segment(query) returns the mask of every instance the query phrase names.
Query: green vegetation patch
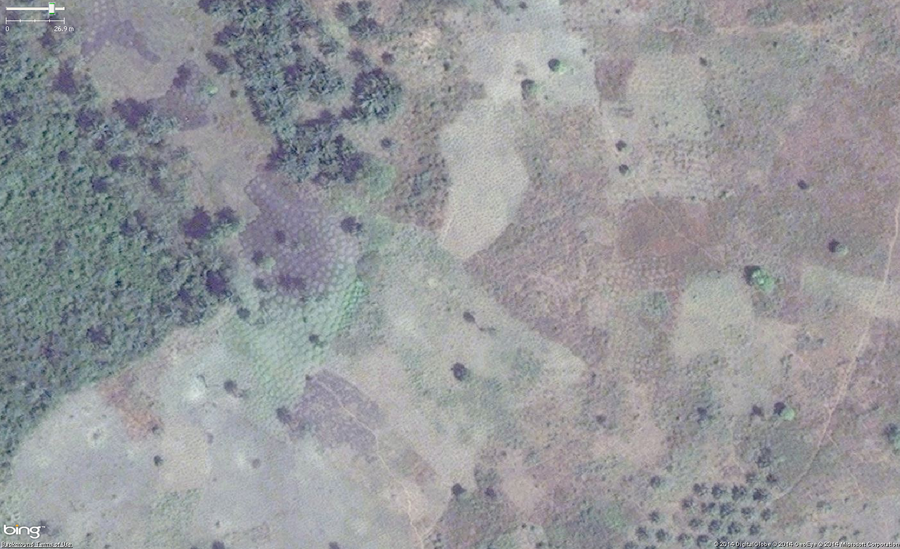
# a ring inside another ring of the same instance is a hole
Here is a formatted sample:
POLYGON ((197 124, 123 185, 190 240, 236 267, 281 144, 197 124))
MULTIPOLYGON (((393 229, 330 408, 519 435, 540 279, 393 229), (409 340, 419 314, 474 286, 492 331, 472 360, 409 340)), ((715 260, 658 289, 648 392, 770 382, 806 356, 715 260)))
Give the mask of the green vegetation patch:
POLYGON ((23 431, 33 426, 56 395, 107 375, 157 344, 175 326, 199 322, 215 304, 229 296, 227 274, 211 238, 236 221, 232 212, 224 211, 214 218, 186 205, 183 181, 187 168, 183 153, 166 146, 158 134, 161 123, 146 106, 133 101, 116 104, 115 113, 103 111, 89 82, 42 50, 28 29, 16 27, 0 36, 0 112, 0 253, 0 330, 4 335, 0 347, 0 466, 5 469, 23 431), (191 238, 192 221, 198 221, 206 231, 191 238))
POLYGON ((402 93, 402 89, 396 78, 379 68, 359 73, 354 81, 353 92, 353 100, 354 106, 351 112, 351 119, 358 120, 386 120, 399 109, 402 93))
MULTIPOLYGON (((382 68, 367 66, 355 74, 342 74, 334 58, 344 47, 329 31, 328 24, 316 18, 304 3, 291 0, 200 0, 199 7, 208 13, 222 17, 227 23, 216 37, 217 50, 208 52, 207 57, 220 71, 227 72, 233 64, 243 82, 256 119, 271 129, 278 143, 271 155, 271 166, 301 182, 311 180, 326 186, 335 182, 355 183, 363 173, 372 156, 360 152, 344 134, 345 124, 387 120, 401 107, 402 87, 395 76, 382 68), (311 111, 318 113, 310 119, 307 114, 311 111), (346 83, 353 81, 352 90, 346 83)), ((342 2, 337 8, 337 16, 349 29, 350 35, 358 39, 375 35, 381 27, 369 14, 371 6, 368 2, 357 2, 355 6, 342 2)))
POLYGON ((775 404, 774 413, 775 417, 785 421, 792 421, 796 419, 797 413, 795 409, 791 406, 783 402, 779 402, 775 404))
POLYGON ((379 24, 371 15, 371 9, 372 5, 369 1, 364 0, 356 2, 355 6, 348 2, 342 2, 335 8, 335 15, 341 22, 347 26, 349 34, 357 40, 363 40, 378 36, 382 30, 379 24))
POLYGON ((836 240, 832 240, 829 244, 828 248, 830 252, 836 256, 841 258, 846 257, 849 253, 849 247, 845 244, 836 240))
POLYGON ((772 293, 776 287, 776 278, 768 271, 762 267, 756 266, 746 267, 745 272, 746 278, 749 284, 766 294, 772 293))

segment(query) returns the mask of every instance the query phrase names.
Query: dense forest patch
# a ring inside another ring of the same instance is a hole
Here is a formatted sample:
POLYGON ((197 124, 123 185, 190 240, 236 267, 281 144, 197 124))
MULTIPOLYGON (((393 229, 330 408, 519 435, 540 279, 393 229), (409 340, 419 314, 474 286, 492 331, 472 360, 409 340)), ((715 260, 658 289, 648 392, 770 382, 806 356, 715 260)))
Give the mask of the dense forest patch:
POLYGON ((176 326, 197 323, 230 294, 226 267, 215 249, 216 236, 237 223, 232 211, 221 211, 211 217, 205 231, 198 229, 204 214, 187 203, 184 184, 188 171, 183 152, 166 145, 165 136, 176 124, 146 105, 132 100, 117 102, 111 110, 103 109, 90 82, 68 64, 45 52, 28 29, 16 27, 0 36, 0 119, 0 277, 0 420, 0 467, 5 469, 22 433, 33 425, 59 394, 111 373, 160 342, 176 326))
MULTIPOLYGON (((207 58, 221 72, 235 71, 242 80, 255 117, 272 130, 278 144, 271 156, 271 166, 299 181, 311 180, 326 186, 336 182, 353 183, 361 177, 372 158, 358 149, 345 135, 347 125, 386 121, 400 109, 403 92, 401 84, 396 76, 364 59, 358 69, 349 69, 337 59, 343 53, 353 59, 354 53, 336 38, 304 3, 286 0, 199 0, 200 9, 224 19, 224 26, 216 35, 216 49, 207 53, 207 58)), ((337 16, 348 28, 349 35, 355 39, 368 39, 379 33, 379 24, 370 15, 368 2, 358 2, 355 7, 343 2, 337 9, 337 16)))

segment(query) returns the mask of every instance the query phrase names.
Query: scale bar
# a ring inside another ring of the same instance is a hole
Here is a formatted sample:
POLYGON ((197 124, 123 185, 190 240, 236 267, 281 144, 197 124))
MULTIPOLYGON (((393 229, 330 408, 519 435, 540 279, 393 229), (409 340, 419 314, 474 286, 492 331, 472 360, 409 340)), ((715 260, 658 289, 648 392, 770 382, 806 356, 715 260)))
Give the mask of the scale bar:
POLYGON ((43 23, 52 22, 58 22, 65 23, 65 19, 34 19, 18 20, 14 20, 6 19, 6 23, 15 22, 39 22, 43 23))
MULTIPOLYGON (((6 11, 45 11, 50 12, 51 8, 49 7, 5 7, 6 11)), ((53 11, 64 11, 66 7, 55 7, 53 11)))

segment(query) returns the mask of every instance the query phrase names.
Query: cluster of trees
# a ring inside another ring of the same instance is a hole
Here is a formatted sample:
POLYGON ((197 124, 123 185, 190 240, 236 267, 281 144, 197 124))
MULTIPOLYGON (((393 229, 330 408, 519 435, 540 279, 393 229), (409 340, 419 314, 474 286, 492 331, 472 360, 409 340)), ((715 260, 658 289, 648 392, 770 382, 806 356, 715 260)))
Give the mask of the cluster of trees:
POLYGON ((296 119, 301 101, 323 101, 345 89, 346 85, 340 74, 330 68, 321 57, 332 49, 310 13, 303 3, 283 0, 200 0, 199 7, 207 13, 218 15, 226 20, 226 25, 216 34, 216 44, 221 50, 207 53, 207 58, 221 73, 233 69, 242 77, 248 97, 258 120, 270 126, 279 139, 288 139, 293 133, 293 123, 296 119), (319 55, 301 43, 299 38, 311 33, 319 35, 319 55))
POLYGON ((400 84, 393 76, 379 68, 370 71, 362 72, 358 74, 354 82, 352 93, 353 106, 348 112, 347 118, 354 120, 368 121, 373 119, 380 120, 386 120, 398 110, 400 106, 402 91, 400 84))
POLYGON ((0 466, 6 468, 23 432, 33 426, 57 395, 107 375, 153 347, 175 326, 199 322, 228 294, 227 268, 213 238, 238 223, 233 211, 221 211, 212 222, 209 234, 185 234, 193 217, 183 185, 184 153, 167 145, 165 137, 175 124, 135 101, 122 101, 112 111, 102 108, 89 81, 43 49, 54 45, 37 39, 30 29, 15 27, 0 36, 0 179, 0 331, 0 466))
POLYGON ((335 181, 353 182, 367 160, 341 132, 342 119, 325 110, 318 117, 295 124, 292 137, 288 139, 279 139, 277 147, 270 156, 272 166, 286 173, 300 181, 313 178, 323 184, 335 181))
POLYGON ((335 8, 336 15, 341 22, 346 25, 351 36, 357 39, 361 40, 374 37, 381 33, 381 27, 377 21, 371 16, 371 3, 365 0, 356 3, 355 6, 348 2, 342 2, 335 8))
MULTIPOLYGON (((343 125, 388 120, 401 106, 402 86, 395 76, 381 68, 362 67, 357 74, 344 75, 328 60, 341 51, 341 46, 324 28, 303 3, 292 0, 199 0, 200 9, 225 19, 226 23, 215 39, 219 50, 210 51, 206 56, 221 73, 235 69, 242 79, 255 117, 270 128, 277 140, 277 146, 271 156, 271 164, 299 181, 313 179, 324 184, 339 181, 352 184, 368 161, 343 134, 343 125), (311 119, 302 119, 302 113, 311 104, 321 106, 320 114, 311 119)), ((380 26, 371 15, 371 4, 362 0, 353 5, 343 1, 336 9, 336 17, 347 26, 351 36, 357 39, 369 38, 380 32, 380 26)))

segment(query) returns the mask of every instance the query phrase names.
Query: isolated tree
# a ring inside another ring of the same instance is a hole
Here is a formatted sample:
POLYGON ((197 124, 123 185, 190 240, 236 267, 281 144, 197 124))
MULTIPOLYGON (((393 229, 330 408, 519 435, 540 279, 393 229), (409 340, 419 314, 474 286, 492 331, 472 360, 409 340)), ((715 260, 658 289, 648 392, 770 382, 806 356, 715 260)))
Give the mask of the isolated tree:
POLYGON ((382 69, 377 68, 370 71, 360 72, 354 81, 352 92, 354 107, 350 112, 352 119, 364 121, 374 119, 381 121, 386 120, 399 109, 401 103, 402 91, 401 85, 397 79, 382 69))

